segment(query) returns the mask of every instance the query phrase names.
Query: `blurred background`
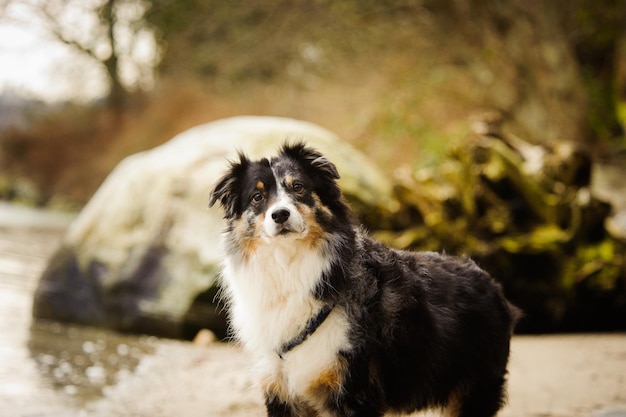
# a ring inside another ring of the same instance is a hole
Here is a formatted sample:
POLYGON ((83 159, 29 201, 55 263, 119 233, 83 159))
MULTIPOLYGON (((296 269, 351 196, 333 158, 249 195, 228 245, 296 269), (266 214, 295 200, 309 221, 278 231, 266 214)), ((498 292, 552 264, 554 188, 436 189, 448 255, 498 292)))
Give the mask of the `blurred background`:
MULTIPOLYGON (((524 333, 624 331, 626 321, 626 0, 481 1, 461 0, 207 0, 0 0, 0 303, 5 362, 15 364, 0 370, 0 395, 14 415, 47 415, 44 406, 30 405, 26 399, 35 394, 70 414, 76 409, 41 387, 50 385, 83 404, 135 369, 143 356, 163 348, 164 341, 30 319, 33 294, 62 234, 116 165, 126 156, 163 144, 177 134, 196 125, 238 115, 280 116, 310 121, 326 128, 369 157, 391 184, 399 206, 391 213, 379 213, 357 205, 356 212, 375 235, 393 246, 471 255, 503 282, 508 295, 528 313, 519 330, 524 333)), ((206 324, 197 323, 175 337, 192 339, 206 324)), ((132 332, 162 334, 154 330, 132 328, 132 332)), ((214 290, 203 296, 212 303, 214 290)))
POLYGON ((494 111, 510 131, 532 143, 575 142, 602 156, 625 148, 626 80, 624 6, 623 0, 526 2, 394 0, 384 1, 137 1, 3 0, 0 6, 0 90, 2 162, 0 196, 5 199, 23 199, 35 204, 81 208, 108 172, 125 155, 160 144, 190 126, 231 115, 250 114, 294 117, 320 124, 367 153, 376 154, 376 163, 390 175, 403 166, 413 169, 440 161, 447 146, 464 138, 473 120, 494 111))

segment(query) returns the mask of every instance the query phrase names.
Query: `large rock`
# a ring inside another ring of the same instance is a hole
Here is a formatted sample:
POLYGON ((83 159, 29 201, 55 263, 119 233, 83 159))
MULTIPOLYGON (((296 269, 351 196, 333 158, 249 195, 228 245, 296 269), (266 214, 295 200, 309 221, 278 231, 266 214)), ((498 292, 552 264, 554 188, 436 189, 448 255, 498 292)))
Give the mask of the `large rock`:
POLYGON ((309 123, 287 119, 264 117, 236 117, 199 126, 182 133, 162 146, 126 158, 116 167, 68 230, 62 245, 51 259, 36 291, 33 310, 34 317, 68 321, 173 337, 190 337, 199 327, 208 327, 222 334, 224 319, 218 316, 214 304, 215 284, 221 258, 218 243, 223 224, 220 210, 207 208, 208 195, 214 183, 224 172, 228 159, 234 159, 239 149, 254 157, 274 155, 279 145, 287 139, 302 139, 324 153, 337 165, 342 176, 341 185, 357 210, 367 208, 362 212, 370 219, 385 219, 395 205, 391 185, 365 157, 329 131, 309 123))

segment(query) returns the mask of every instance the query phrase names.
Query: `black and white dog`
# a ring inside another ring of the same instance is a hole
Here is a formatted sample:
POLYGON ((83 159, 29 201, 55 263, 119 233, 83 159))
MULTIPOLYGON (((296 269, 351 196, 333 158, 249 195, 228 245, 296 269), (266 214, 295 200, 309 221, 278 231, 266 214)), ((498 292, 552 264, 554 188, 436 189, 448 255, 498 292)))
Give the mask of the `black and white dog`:
POLYGON ((449 416, 481 417, 494 416, 504 403, 509 344, 518 311, 506 300, 499 284, 469 259, 428 252, 418 253, 391 249, 369 237, 355 222, 336 182, 339 177, 336 167, 321 154, 301 143, 283 145, 277 157, 252 161, 242 154, 215 186, 209 204, 222 203, 227 224, 224 236, 225 257, 222 281, 231 312, 232 326, 236 336, 255 357, 269 416, 381 416, 386 413, 407 413, 430 408, 440 408, 449 416))

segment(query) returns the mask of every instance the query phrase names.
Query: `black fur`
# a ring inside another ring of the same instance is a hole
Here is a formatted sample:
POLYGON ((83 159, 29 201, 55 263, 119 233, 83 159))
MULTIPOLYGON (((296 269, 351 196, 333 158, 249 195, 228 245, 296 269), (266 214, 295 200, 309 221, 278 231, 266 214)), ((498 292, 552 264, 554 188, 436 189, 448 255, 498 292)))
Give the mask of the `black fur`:
MULTIPOLYGON (((407 413, 427 408, 450 406, 452 414, 464 417, 493 417, 504 404, 509 342, 519 312, 505 298, 499 284, 469 259, 428 252, 413 252, 394 250, 370 238, 355 222, 336 182, 339 177, 336 167, 318 152, 300 144, 284 145, 277 157, 253 162, 242 155, 218 183, 211 196, 211 204, 222 203, 227 221, 227 251, 236 252, 239 241, 231 236, 234 222, 240 221, 247 211, 262 212, 266 206, 250 207, 255 182, 262 180, 272 187, 273 176, 283 170, 295 172, 306 188, 308 193, 296 196, 300 202, 315 207, 315 195, 323 206, 315 211, 315 220, 326 232, 325 245, 319 247, 332 265, 319 280, 313 296, 325 303, 343 308, 350 324, 349 337, 352 348, 338 353, 346 365, 342 388, 328 392, 324 411, 339 416, 380 416, 389 411, 407 413)), ((287 417, 317 412, 293 398, 280 398, 274 393, 267 393, 266 402, 268 416, 287 417)))

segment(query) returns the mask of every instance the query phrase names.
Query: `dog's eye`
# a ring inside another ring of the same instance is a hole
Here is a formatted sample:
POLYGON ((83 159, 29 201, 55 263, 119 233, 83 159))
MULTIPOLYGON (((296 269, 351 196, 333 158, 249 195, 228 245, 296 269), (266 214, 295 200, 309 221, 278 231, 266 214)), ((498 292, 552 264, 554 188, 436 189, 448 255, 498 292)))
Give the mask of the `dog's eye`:
POLYGON ((253 194, 251 198, 252 202, 258 203, 259 202, 263 200, 263 195, 261 192, 257 192, 253 194))
POLYGON ((303 192, 304 191, 304 187, 303 184, 299 183, 294 183, 292 187, 294 192, 299 194, 303 192))

